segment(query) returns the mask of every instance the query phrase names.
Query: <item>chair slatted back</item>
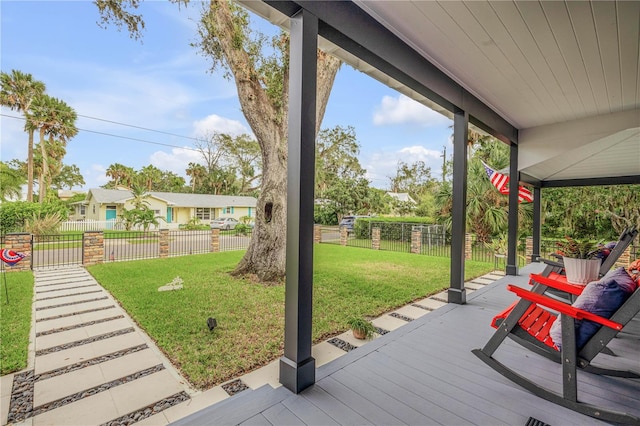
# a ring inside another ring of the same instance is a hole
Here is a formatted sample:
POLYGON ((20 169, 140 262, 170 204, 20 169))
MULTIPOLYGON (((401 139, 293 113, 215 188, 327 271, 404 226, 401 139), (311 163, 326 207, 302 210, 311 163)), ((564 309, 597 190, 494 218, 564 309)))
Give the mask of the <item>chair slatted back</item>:
POLYGON ((616 245, 611 251, 611 252, 607 257, 602 263, 599 270, 599 276, 601 277, 605 275, 613 266, 618 259, 636 237, 638 234, 638 230, 634 227, 630 227, 632 228, 627 228, 622 232, 616 245))

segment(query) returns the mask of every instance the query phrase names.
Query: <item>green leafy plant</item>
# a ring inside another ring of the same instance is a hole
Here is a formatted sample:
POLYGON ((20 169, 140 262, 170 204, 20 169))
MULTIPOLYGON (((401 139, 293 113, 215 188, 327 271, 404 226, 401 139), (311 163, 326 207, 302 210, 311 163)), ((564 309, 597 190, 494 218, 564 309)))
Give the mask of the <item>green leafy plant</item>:
POLYGON ((493 239, 489 242, 485 242, 484 245, 487 249, 491 251, 497 255, 506 255, 508 250, 508 240, 507 235, 503 234, 493 239))
POLYGON ((237 235, 244 235, 244 236, 248 235, 251 230, 251 228, 249 225, 242 223, 240 223, 236 225, 235 230, 237 235))
POLYGON ((352 317, 346 322, 351 328, 353 332, 355 337, 359 339, 368 339, 372 338, 376 330, 372 323, 364 318, 358 317, 352 317))
POLYGON ((600 251, 601 244, 593 240, 574 238, 567 236, 564 239, 556 243, 558 255, 570 258, 581 259, 593 259, 600 251))
POLYGON ((34 213, 32 217, 25 222, 25 231, 37 235, 48 235, 57 233, 59 227, 62 220, 62 218, 59 212, 52 213, 48 213, 43 216, 39 216, 34 213))

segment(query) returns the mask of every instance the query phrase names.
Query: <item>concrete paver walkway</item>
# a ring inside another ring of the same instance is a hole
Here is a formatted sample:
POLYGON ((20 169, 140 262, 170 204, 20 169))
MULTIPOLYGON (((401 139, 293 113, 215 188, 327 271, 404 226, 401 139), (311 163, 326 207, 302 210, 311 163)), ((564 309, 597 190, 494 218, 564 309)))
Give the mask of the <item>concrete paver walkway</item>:
MULTIPOLYGON (((1 377, 1 424, 56 425, 110 425, 135 423, 153 425, 165 425, 247 389, 256 389, 266 384, 278 388, 278 360, 229 382, 203 392, 193 390, 149 338, 107 292, 81 267, 35 272, 35 295, 29 366, 25 371, 1 377)), ((442 292, 387 313, 372 321, 377 330, 376 338, 446 304, 447 294, 442 292)), ((313 355, 319 367, 368 342, 355 339, 350 331, 313 346, 313 355)), ((502 272, 494 272, 465 284, 469 293, 503 276, 502 272)))
POLYGON ((142 332, 106 290, 100 286, 85 269, 77 267, 35 272, 35 287, 30 357, 27 370, 2 378, 2 423, 21 423, 37 425, 54 425, 124 424, 153 415, 171 406, 189 400, 192 393, 187 383, 172 366, 146 334, 142 332))

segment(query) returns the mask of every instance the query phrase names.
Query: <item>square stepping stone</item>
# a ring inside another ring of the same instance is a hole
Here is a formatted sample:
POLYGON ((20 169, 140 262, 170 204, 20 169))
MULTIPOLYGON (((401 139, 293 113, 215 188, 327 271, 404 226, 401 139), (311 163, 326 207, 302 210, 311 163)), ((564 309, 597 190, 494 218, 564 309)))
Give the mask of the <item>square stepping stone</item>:
POLYGON ((392 331, 402 326, 407 324, 407 322, 397 318, 392 317, 388 315, 384 315, 371 321, 375 325, 373 326, 379 327, 386 330, 392 331))
POLYGON ((417 304, 424 306, 433 310, 434 310, 446 305, 448 303, 446 303, 436 300, 430 298, 426 298, 415 302, 417 304))
POLYGON ((346 352, 339 348, 331 344, 326 341, 324 341, 312 347, 312 355, 316 361, 316 367, 326 364, 338 358, 346 353, 346 352))

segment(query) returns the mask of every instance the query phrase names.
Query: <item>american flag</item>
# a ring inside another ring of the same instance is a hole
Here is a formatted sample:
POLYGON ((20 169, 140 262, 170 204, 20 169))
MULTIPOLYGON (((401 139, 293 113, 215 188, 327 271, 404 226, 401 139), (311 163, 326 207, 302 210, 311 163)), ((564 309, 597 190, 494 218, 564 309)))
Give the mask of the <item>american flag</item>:
MULTIPOLYGON (((482 163, 487 173, 489 179, 492 184, 501 194, 508 195, 509 193, 508 182, 509 184, 509 177, 496 171, 483 162, 482 163)), ((519 202, 525 201, 529 202, 533 202, 533 195, 530 190, 529 190, 523 186, 519 186, 519 202)))

